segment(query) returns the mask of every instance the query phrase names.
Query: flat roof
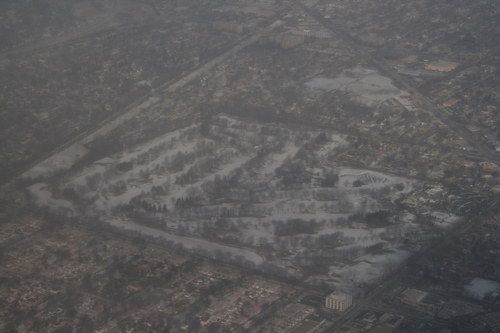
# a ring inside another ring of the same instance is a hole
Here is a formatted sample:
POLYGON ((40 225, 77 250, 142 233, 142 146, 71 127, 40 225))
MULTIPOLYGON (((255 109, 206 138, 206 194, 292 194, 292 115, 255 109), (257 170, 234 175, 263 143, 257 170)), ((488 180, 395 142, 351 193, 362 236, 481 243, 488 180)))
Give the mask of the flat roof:
POLYGON ((344 293, 335 291, 336 292, 334 292, 327 296, 327 298, 333 299, 341 301, 347 299, 348 297, 352 297, 348 294, 344 293))
POLYGON ((429 293, 418 290, 409 288, 402 293, 403 298, 411 301, 418 302, 419 302, 429 293))
POLYGON ((439 317, 446 319, 471 313, 482 311, 482 306, 457 300, 450 300, 444 305, 442 310, 438 314, 439 317))

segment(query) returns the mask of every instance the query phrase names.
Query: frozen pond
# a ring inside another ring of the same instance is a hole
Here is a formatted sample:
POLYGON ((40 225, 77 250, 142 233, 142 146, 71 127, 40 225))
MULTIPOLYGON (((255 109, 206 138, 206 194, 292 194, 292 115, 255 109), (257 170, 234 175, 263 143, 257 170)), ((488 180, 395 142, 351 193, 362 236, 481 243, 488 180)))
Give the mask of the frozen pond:
POLYGON ((315 78, 304 85, 314 90, 319 90, 327 92, 336 90, 351 93, 353 94, 354 99, 368 106, 372 106, 384 101, 398 96, 404 92, 400 90, 393 85, 391 79, 371 71, 360 71, 353 72, 354 76, 341 76, 334 78, 327 78, 321 77, 315 78))

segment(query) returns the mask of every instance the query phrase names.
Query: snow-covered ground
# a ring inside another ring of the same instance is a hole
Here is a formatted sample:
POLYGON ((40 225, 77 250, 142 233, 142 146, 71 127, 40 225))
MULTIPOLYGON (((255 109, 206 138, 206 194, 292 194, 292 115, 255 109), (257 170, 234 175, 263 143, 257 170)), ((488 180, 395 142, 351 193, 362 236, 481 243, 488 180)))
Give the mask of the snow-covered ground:
POLYGON ((82 157, 87 154, 88 150, 85 145, 98 137, 103 135, 116 128, 125 122, 137 116, 139 113, 157 103, 159 99, 158 97, 151 97, 143 103, 120 116, 78 141, 29 170, 19 177, 22 178, 30 177, 34 178, 42 176, 46 177, 62 170, 67 170, 82 157))
MULTIPOLYGON (((305 129, 293 130, 277 125, 250 123, 222 115, 212 120, 202 134, 201 125, 194 125, 165 135, 141 146, 131 147, 119 154, 102 159, 65 179, 56 189, 44 183, 29 187, 38 204, 71 216, 83 211, 115 226, 182 244, 189 250, 226 253, 244 258, 257 264, 265 260, 284 267, 295 264, 295 257, 307 252, 316 255, 322 252, 319 242, 338 237, 337 244, 328 250, 336 258, 350 258, 345 262, 332 261, 329 275, 321 278, 345 287, 377 281, 411 254, 398 247, 409 235, 415 239, 423 235, 413 214, 401 214, 394 210, 394 201, 402 195, 412 192, 417 184, 415 180, 368 170, 340 167, 331 162, 330 156, 340 149, 349 148, 349 143, 343 134, 323 132, 318 144, 319 131, 305 129), (351 216, 379 211, 395 211, 385 220, 373 226, 351 216), (299 183, 284 185, 283 170, 295 170, 299 183), (215 188, 232 179, 237 179, 237 183, 221 194, 214 195, 215 188), (286 250, 293 253, 284 261, 273 259, 269 252, 279 253, 286 250), (336 185, 321 186, 326 176, 333 174, 337 177, 336 185), (180 199, 191 198, 197 205, 185 207, 175 205, 180 199), (121 210, 126 206, 133 210, 134 216, 121 210), (241 247, 223 244, 227 238, 241 247), (81 199, 65 197, 65 193, 73 193, 81 199), (366 251, 370 246, 380 246, 376 251, 366 251), (144 202, 156 208, 146 210, 144 202), (288 224, 298 230, 282 228, 288 224), (155 211, 166 206, 168 211, 155 211), (277 234, 279 227, 286 232, 277 234)), ((435 212, 437 223, 446 224, 455 222, 454 216, 435 212)))
POLYGON ((58 213, 64 212, 65 215, 71 216, 75 215, 76 211, 76 207, 69 201, 64 199, 58 199, 53 197, 53 193, 50 191, 50 187, 46 184, 42 183, 38 183, 33 185, 28 188, 34 196, 35 200, 35 204, 42 206, 47 206, 54 211, 58 213))
POLYGON ((372 106, 389 99, 394 98, 405 93, 394 86, 389 78, 381 75, 372 70, 358 68, 352 71, 351 76, 342 76, 331 78, 318 77, 306 83, 306 86, 312 89, 324 91, 330 91, 334 90, 348 92, 352 94, 355 100, 368 106, 372 106))
POLYGON ((361 181, 363 185, 361 185, 364 189, 368 188, 372 189, 379 188, 390 185, 400 184, 404 184, 405 186, 403 191, 400 191, 400 193, 404 193, 410 191, 413 187, 409 186, 413 181, 406 178, 393 176, 388 175, 377 172, 364 170, 344 168, 339 173, 339 186, 352 187, 352 185, 356 180, 361 181))
POLYGON ((500 294, 497 290, 500 286, 500 283, 494 281, 478 278, 474 278, 466 288, 465 288, 467 293, 476 298, 481 299, 485 298, 489 294, 495 294, 492 296, 496 296, 500 294))
POLYGON ((148 236, 152 236, 156 238, 160 238, 167 241, 172 241, 176 243, 181 244, 187 249, 193 250, 194 249, 203 249, 201 253, 206 252, 207 254, 214 253, 218 251, 225 254, 229 254, 234 257, 240 256, 256 264, 260 264, 264 261, 262 257, 253 251, 247 249, 225 245, 207 241, 199 238, 185 237, 171 234, 167 232, 140 225, 130 221, 126 221, 116 218, 112 218, 107 220, 110 224, 125 230, 134 230, 148 236))
POLYGON ((435 212, 431 212, 431 216, 435 217, 435 224, 440 227, 444 229, 447 229, 453 227, 453 225, 460 221, 461 219, 460 217, 449 213, 434 211, 435 212))

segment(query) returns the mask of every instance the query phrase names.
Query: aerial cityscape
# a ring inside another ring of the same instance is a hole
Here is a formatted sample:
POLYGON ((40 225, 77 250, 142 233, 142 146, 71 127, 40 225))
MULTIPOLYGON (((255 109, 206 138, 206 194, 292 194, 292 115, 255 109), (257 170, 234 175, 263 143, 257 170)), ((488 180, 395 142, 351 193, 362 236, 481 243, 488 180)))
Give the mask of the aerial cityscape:
POLYGON ((108 332, 368 333, 437 333, 500 332, 500 2, 493 0, 244 0, 8 0, 0 3, 0 239, 0 331, 8 333, 52 332, 57 333, 108 332))

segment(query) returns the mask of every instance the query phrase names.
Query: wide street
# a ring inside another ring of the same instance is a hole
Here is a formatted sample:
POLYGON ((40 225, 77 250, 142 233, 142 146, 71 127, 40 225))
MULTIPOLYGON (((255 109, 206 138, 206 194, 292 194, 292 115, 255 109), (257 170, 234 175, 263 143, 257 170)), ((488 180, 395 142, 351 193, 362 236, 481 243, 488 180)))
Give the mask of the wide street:
MULTIPOLYGON (((500 166, 500 155, 489 147, 479 139, 464 126, 458 123, 451 118, 452 113, 442 106, 437 106, 415 88, 402 79, 400 75, 391 67, 382 61, 373 56, 370 48, 359 45, 353 38, 334 22, 326 19, 318 12, 308 7, 301 0, 294 0, 304 11, 315 19, 327 29, 347 43, 361 54, 367 57, 370 62, 384 75, 390 78, 410 93, 418 100, 422 107, 434 113, 434 115, 444 123, 457 135, 462 138, 470 145, 488 160, 500 166)), ((497 53, 489 53, 492 56, 497 53)))

